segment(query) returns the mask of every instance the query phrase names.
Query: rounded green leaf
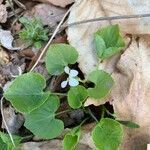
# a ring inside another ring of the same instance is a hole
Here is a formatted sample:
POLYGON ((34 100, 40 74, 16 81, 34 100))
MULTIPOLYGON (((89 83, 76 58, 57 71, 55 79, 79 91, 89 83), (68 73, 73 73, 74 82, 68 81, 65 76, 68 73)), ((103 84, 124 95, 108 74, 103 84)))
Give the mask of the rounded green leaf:
POLYGON ((106 118, 104 118, 100 121, 101 122, 97 124, 92 133, 92 138, 94 142, 94 143, 99 150, 118 150, 119 148, 119 146, 123 138, 123 131, 122 127, 120 123, 112 119, 106 118))
POLYGON ((49 95, 49 93, 42 92, 46 85, 46 82, 44 78, 40 74, 31 72, 32 73, 27 73, 17 77, 12 83, 5 93, 4 92, 4 97, 11 102, 14 107, 15 107, 17 111, 21 112, 28 113, 35 109, 45 102, 49 95))
POLYGON ((109 76, 111 75, 107 73, 104 71, 100 70, 96 70, 92 72, 89 75, 88 80, 94 83, 95 84, 94 88, 89 88, 88 91, 89 96, 94 98, 97 99, 103 98, 107 96, 107 95, 110 91, 114 83, 114 82, 111 76, 109 76))
POLYGON ((54 44, 50 46, 46 54, 46 59, 45 57, 46 63, 46 67, 49 73, 53 75, 58 75, 64 72, 64 67, 68 65, 68 64, 72 64, 76 63, 78 56, 78 54, 76 50, 71 46, 67 44, 54 44))
POLYGON ((64 125, 62 121, 58 119, 55 119, 55 113, 58 108, 60 105, 58 97, 53 95, 50 95, 47 101, 40 107, 30 113, 25 115, 25 122, 24 126, 28 129, 35 135, 41 138, 46 139, 51 139, 56 137, 60 135, 64 128, 64 125))
POLYGON ((85 101, 88 96, 88 92, 87 92, 86 88, 82 87, 84 86, 78 85, 80 86, 72 87, 71 88, 68 93, 68 102, 70 107, 74 109, 80 108, 81 107, 83 102, 85 101))
POLYGON ((75 150, 76 147, 80 139, 81 133, 81 126, 76 126, 78 127, 73 128, 71 131, 66 134, 63 140, 63 150, 75 150))

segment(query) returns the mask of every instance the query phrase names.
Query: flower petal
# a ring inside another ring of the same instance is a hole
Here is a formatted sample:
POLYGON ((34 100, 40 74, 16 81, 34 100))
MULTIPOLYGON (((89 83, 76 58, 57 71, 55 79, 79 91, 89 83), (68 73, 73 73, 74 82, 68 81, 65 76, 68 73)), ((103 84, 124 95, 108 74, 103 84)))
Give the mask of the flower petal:
POLYGON ((70 73, 69 76, 72 77, 76 77, 78 75, 78 71, 73 69, 69 71, 71 72, 70 73))
POLYGON ((70 69, 67 65, 64 69, 65 73, 68 74, 70 73, 70 69))
POLYGON ((61 87, 64 88, 67 86, 68 81, 66 81, 68 80, 64 81, 61 83, 61 87))
POLYGON ((79 81, 78 80, 74 78, 70 78, 69 81, 69 85, 74 87, 75 86, 79 85, 79 81))

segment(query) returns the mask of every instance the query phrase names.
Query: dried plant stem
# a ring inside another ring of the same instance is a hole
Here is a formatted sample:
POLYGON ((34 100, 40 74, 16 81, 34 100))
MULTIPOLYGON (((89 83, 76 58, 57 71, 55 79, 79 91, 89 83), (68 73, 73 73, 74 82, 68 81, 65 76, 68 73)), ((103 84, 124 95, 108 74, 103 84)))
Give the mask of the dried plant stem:
POLYGON ((115 20, 128 19, 141 18, 150 17, 150 14, 138 14, 134 15, 125 15, 117 16, 103 17, 96 18, 92 19, 86 20, 75 22, 68 24, 67 24, 63 26, 62 26, 61 30, 65 29, 65 28, 78 25, 88 23, 101 21, 105 21, 110 20, 108 21, 115 20))
POLYGON ((51 43, 53 39, 59 30, 59 29, 63 23, 69 13, 71 9, 71 7, 65 14, 64 16, 56 28, 51 37, 46 46, 45 46, 37 60, 33 66, 30 70, 30 72, 34 70, 34 69, 37 65, 39 61, 40 61, 47 49, 51 43))
POLYGON ((9 129, 5 120, 4 114, 3 111, 3 101, 4 97, 2 97, 1 100, 1 111, 2 119, 6 128, 7 131, 10 137, 12 143, 14 147, 16 147, 15 144, 14 140, 13 139, 12 135, 9 129))
POLYGON ((7 0, 10 6, 10 8, 11 8, 13 13, 16 18, 19 18, 16 12, 15 11, 15 10, 11 1, 12 0, 7 0))

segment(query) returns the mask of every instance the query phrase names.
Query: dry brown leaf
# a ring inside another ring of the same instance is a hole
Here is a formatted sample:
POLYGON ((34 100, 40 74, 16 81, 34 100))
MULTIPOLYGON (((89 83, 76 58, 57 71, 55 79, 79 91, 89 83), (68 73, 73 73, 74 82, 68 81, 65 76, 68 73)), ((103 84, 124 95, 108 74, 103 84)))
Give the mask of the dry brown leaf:
POLYGON ((57 6, 64 7, 74 2, 76 0, 33 0, 36 1, 47 3, 47 2, 57 6))
MULTIPOLYGON (((23 124, 24 123, 24 119, 22 115, 20 114, 16 114, 14 108, 13 108, 10 106, 6 108, 4 108, 3 113, 4 113, 4 117, 10 132, 13 134, 19 133, 18 132, 18 131, 23 124)), ((2 128, 6 129, 4 122, 2 122, 2 128)))
POLYGON ((7 52, 2 49, 4 48, 0 47, 0 65, 3 64, 1 65, 9 63, 9 56, 7 52))
POLYGON ((111 97, 114 101, 112 102, 114 107, 114 110, 119 120, 130 120, 134 122, 135 122, 141 126, 141 128, 134 130, 132 130, 126 129, 126 135, 124 141, 122 145, 122 150, 134 150, 132 149, 140 150, 144 150, 149 142, 150 140, 150 101, 149 103, 150 95, 150 45, 149 40, 150 42, 150 36, 142 36, 137 42, 134 38, 129 48, 122 54, 120 59, 118 63, 117 64, 117 71, 113 73, 113 77, 115 81, 115 85, 112 91, 111 96, 111 97))
POLYGON ((6 6, 2 4, 1 3, 3 1, 0 1, 0 19, 0 23, 5 23, 7 20, 7 13, 6 6))
MULTIPOLYGON (((150 33, 150 23, 149 18, 145 18, 141 19, 136 19, 120 20, 114 21, 108 22, 110 21, 105 21, 90 23, 74 26, 68 28, 68 40, 70 44, 76 48, 79 54, 78 63, 79 61, 79 66, 82 72, 84 73, 85 77, 93 70, 95 69, 98 64, 99 64, 99 69, 103 69, 110 73, 114 72, 114 67, 119 58, 119 55, 114 56, 111 58, 107 60, 103 61, 103 63, 99 63, 94 50, 93 39, 93 33, 97 31, 98 30, 100 26, 105 26, 110 24, 114 24, 118 23, 120 26, 122 32, 124 33, 139 34, 150 33)), ((76 22, 78 21, 90 19, 107 16, 128 15, 130 15, 142 13, 148 13, 149 11, 149 0, 142 1, 142 0, 129 1, 125 0, 114 0, 113 2, 110 0, 77 0, 72 9, 69 18, 68 23, 76 22)), ((93 99, 88 99, 85 104, 87 106, 92 104, 97 105, 103 104, 106 100, 102 101, 97 101, 93 99)), ((126 43, 130 42, 127 38, 126 43)))
MULTIPOLYGON (((127 33, 138 34, 146 34, 150 33, 150 18, 145 18, 141 19, 134 19, 111 21, 112 22, 105 21, 90 23, 88 23, 71 27, 69 27, 68 32, 68 37, 69 43, 75 47, 78 51, 79 52, 79 56, 78 63, 79 61, 79 66, 85 75, 89 74, 97 65, 98 61, 95 55, 93 44, 93 33, 99 29, 99 27, 105 25, 105 26, 111 23, 116 24, 117 22, 120 26, 122 31, 127 33)), ((149 0, 117 0, 106 0, 77 0, 77 1, 74 5, 73 9, 71 11, 68 22, 69 23, 75 22, 83 20, 91 19, 99 17, 109 16, 126 15, 130 15, 142 13, 149 13, 149 0)), ((105 61, 104 64, 100 64, 100 68, 105 68, 105 61)))
POLYGON ((31 17, 34 17, 39 18, 42 22, 44 25, 48 25, 52 27, 52 26, 56 26, 57 24, 62 18, 66 12, 67 10, 63 8, 59 8, 50 4, 39 4, 35 6, 35 8, 34 6, 32 10, 27 12, 25 15, 25 16, 33 18, 31 17))
MULTIPOLYGON (((135 122, 141 126, 139 129, 132 129, 124 128, 125 134, 124 139, 121 146, 120 150, 146 150, 147 145, 150 140, 150 104, 149 100, 150 96, 150 56, 150 36, 143 36, 138 34, 150 34, 150 23, 149 18, 145 18, 141 19, 136 19, 112 21, 112 23, 119 23, 121 30, 125 33, 137 34, 142 37, 133 40, 131 44, 127 50, 120 57, 111 59, 98 66, 112 73, 116 83, 110 96, 112 103, 114 107, 114 110, 117 115, 118 119, 123 120, 129 120, 135 122), (108 68, 109 64, 105 63, 114 60, 114 66, 108 68), (117 63, 117 70, 115 67, 117 63)), ((143 0, 126 1, 128 0, 114 0, 113 2, 109 0, 82 0, 84 1, 79 0, 74 6, 71 12, 69 19, 69 23, 103 16, 127 15, 131 14, 148 13, 149 9, 149 0, 141 1, 143 0)), ((78 50, 79 54, 79 66, 85 75, 89 74, 90 71, 94 69, 98 62, 95 56, 92 42, 93 38, 92 37, 93 33, 97 30, 99 26, 107 25, 109 23, 105 21, 106 22, 94 23, 90 23, 82 25, 75 26, 68 29, 68 39, 71 45, 72 45, 78 50)), ((94 101, 89 103, 94 104, 94 101)))

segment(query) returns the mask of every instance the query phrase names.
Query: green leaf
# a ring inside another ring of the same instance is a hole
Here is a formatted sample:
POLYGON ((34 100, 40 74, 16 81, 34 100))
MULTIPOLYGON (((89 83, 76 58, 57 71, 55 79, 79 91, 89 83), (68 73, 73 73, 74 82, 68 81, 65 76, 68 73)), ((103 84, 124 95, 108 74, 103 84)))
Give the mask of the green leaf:
POLYGON ((29 24, 30 22, 28 18, 26 17, 22 17, 18 20, 23 24, 29 24))
POLYGON ((46 67, 49 73, 53 75, 58 75, 64 72, 64 67, 70 64, 72 64, 76 63, 78 56, 78 54, 76 50, 71 46, 67 44, 54 44, 50 46, 46 54, 46 67))
POLYGON ((123 125, 130 128, 138 128, 141 127, 137 124, 133 122, 129 121, 115 120, 117 121, 123 125))
POLYGON ((27 73, 17 77, 12 83, 5 93, 4 92, 4 97, 11 102, 14 107, 15 107, 17 111, 22 112, 28 113, 35 109, 41 105, 45 102, 49 95, 49 93, 47 93, 43 92, 44 87, 45 89, 46 83, 45 79, 41 75, 37 73, 34 73, 30 72, 32 73, 27 73))
POLYGON ((71 87, 71 88, 68 93, 68 102, 70 107, 74 109, 80 108, 81 107, 83 102, 85 101, 88 96, 88 92, 87 92, 86 88, 82 87, 84 86, 79 85, 75 87, 71 87))
POLYGON ((7 145, 2 139, 1 137, 0 140, 0 144, 1 150, 7 150, 7 145))
POLYGON ((110 25, 110 26, 103 28, 102 28, 95 33, 94 36, 94 41, 96 50, 98 57, 102 59, 106 59, 114 55, 120 51, 120 50, 124 48, 125 44, 125 43, 121 35, 120 36, 119 26, 117 25, 110 25))
POLYGON ((40 41, 36 42, 35 41, 34 46, 35 48, 40 49, 42 46, 42 42, 38 42, 40 41))
POLYGON ((114 83, 113 79, 112 78, 109 74, 104 71, 100 70, 96 70, 92 72, 89 75, 88 80, 94 83, 95 84, 94 88, 89 88, 88 91, 89 96, 94 98, 97 99, 103 98, 107 96, 107 95, 110 91, 114 83))
POLYGON ((78 142, 79 142, 79 141, 81 134, 81 126, 76 126, 78 127, 73 128, 70 132, 66 134, 63 140, 63 150, 75 150, 76 147, 78 142))
POLYGON ((102 56, 105 49, 107 49, 105 43, 105 42, 101 36, 96 33, 94 35, 94 39, 96 51, 98 56, 101 58, 101 56, 102 56))
POLYGON ((119 146, 123 138, 123 131, 122 127, 120 123, 112 119, 107 118, 103 118, 96 126, 92 132, 92 138, 96 146, 99 150, 118 150, 119 148, 119 146))
POLYGON ((41 138, 46 139, 52 139, 60 135, 64 128, 64 125, 62 121, 58 119, 55 119, 55 113, 58 108, 60 105, 58 97, 53 95, 50 95, 48 99, 42 106, 28 114, 25 115, 25 122, 24 126, 28 129, 35 135, 41 138))
POLYGON ((20 147, 20 143, 23 138, 20 137, 15 135, 12 136, 15 144, 15 148, 14 145, 13 145, 11 140, 9 136, 9 135, 2 132, 0 132, 0 144, 1 148, 0 149, 3 150, 20 150, 21 148, 20 147))
POLYGON ((24 28, 19 32, 19 36, 22 40, 31 45, 33 44, 34 46, 38 46, 39 49, 40 44, 40 42, 42 47, 42 43, 48 40, 48 34, 49 30, 44 28, 44 26, 41 21, 42 20, 36 19, 38 18, 29 19, 25 17, 21 17, 19 20, 24 26, 24 28))

